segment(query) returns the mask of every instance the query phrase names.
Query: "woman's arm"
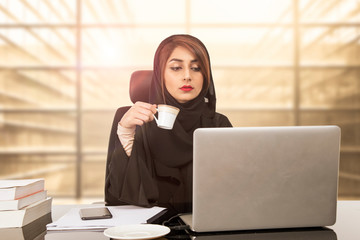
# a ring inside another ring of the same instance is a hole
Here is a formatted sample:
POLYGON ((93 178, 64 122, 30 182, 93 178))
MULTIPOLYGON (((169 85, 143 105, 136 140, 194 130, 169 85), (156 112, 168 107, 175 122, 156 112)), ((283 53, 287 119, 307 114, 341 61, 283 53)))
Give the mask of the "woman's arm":
POLYGON ((124 113, 119 108, 114 118, 114 121, 110 138, 107 161, 106 167, 105 190, 105 200, 108 205, 118 205, 128 203, 120 200, 122 199, 129 187, 129 185, 126 179, 140 177, 136 166, 145 159, 140 160, 139 157, 144 158, 142 149, 141 136, 138 137, 138 145, 140 145, 137 149, 138 153, 132 157, 131 153, 135 143, 133 143, 134 139, 135 131, 137 125, 142 125, 145 123, 153 120, 153 114, 156 113, 156 105, 141 102, 137 102, 124 113), (122 139, 122 133, 118 131, 120 124, 120 128, 126 128, 127 142, 122 139), (129 165, 129 161, 134 163, 129 165), (116 138, 113 136, 115 131, 116 138))
POLYGON ((124 115, 121 120, 118 124, 117 133, 119 139, 127 155, 130 156, 131 154, 134 138, 136 125, 141 126, 145 123, 151 121, 155 118, 153 116, 156 112, 156 105, 152 105, 148 103, 142 102, 136 102, 124 115))
POLYGON ((128 157, 123 147, 116 148, 112 154, 108 168, 105 185, 105 200, 108 205, 118 205, 129 204, 147 207, 152 206, 156 201, 158 197, 158 193, 157 186, 153 180, 152 172, 147 163, 148 160, 146 155, 146 151, 144 143, 146 140, 143 134, 143 127, 137 127, 135 137, 132 154, 128 157))
POLYGON ((135 131, 136 130, 123 127, 122 127, 120 123, 118 123, 117 131, 117 135, 128 157, 129 156, 131 155, 131 153, 134 140, 135 131))

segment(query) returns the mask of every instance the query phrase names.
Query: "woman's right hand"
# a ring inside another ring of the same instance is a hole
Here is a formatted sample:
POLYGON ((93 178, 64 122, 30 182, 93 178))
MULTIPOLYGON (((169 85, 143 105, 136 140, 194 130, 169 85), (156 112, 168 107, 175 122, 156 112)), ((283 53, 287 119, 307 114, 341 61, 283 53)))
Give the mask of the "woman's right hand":
POLYGON ((120 125, 125 128, 135 128, 137 124, 138 125, 140 126, 147 122, 153 121, 154 117, 153 115, 157 112, 156 107, 156 105, 138 101, 125 113, 120 122, 120 125))

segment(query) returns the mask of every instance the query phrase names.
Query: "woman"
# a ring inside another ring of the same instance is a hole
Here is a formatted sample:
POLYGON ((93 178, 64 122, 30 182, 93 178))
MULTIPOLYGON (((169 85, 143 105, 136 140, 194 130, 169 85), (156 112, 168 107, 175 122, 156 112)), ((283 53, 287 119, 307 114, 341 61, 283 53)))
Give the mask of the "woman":
POLYGON ((195 37, 188 35, 174 35, 165 39, 159 46, 155 54, 154 64, 149 103, 137 102, 125 113, 118 125, 118 134, 120 142, 109 159, 105 187, 105 200, 108 205, 130 204, 148 207, 155 205, 174 209, 178 212, 190 212, 192 208, 192 161, 193 133, 195 129, 202 127, 232 127, 227 117, 215 112, 216 102, 214 85, 211 72, 209 55, 203 43, 195 37), (165 130, 157 127, 153 117, 156 112, 156 104, 166 104, 174 106, 180 109, 172 130, 165 130))

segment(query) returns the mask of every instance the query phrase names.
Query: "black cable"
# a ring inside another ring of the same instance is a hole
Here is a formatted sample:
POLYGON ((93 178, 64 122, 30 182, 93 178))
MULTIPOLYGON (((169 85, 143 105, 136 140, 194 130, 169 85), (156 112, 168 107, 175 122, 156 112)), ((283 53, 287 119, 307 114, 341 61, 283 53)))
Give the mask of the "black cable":
POLYGON ((168 226, 171 230, 180 231, 185 230, 189 230, 190 228, 190 226, 188 225, 178 225, 176 226, 168 226))
POLYGON ((161 224, 166 226, 166 224, 170 223, 172 220, 176 218, 181 216, 183 214, 177 214, 173 216, 166 220, 162 222, 163 223, 161 224))
POLYGON ((190 226, 189 225, 181 224, 183 223, 179 222, 180 225, 178 225, 170 226, 170 223, 173 219, 178 218, 183 214, 177 214, 171 217, 167 220, 163 221, 162 225, 169 227, 172 230, 178 231, 185 230, 189 230, 190 228, 190 226))

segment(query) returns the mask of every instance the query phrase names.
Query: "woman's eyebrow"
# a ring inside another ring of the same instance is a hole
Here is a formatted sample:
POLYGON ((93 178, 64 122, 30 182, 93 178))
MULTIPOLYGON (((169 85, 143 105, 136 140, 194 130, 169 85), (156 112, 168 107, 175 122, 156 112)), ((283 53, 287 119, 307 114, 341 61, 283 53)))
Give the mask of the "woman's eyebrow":
POLYGON ((173 58, 168 62, 174 62, 172 61, 177 62, 183 62, 183 60, 177 58, 173 58))
MULTIPOLYGON (((184 60, 176 58, 172 58, 169 62, 175 61, 176 62, 184 62, 184 60)), ((196 59, 190 61, 192 62, 190 63, 197 62, 199 61, 196 59)))

